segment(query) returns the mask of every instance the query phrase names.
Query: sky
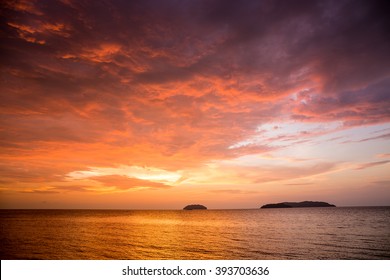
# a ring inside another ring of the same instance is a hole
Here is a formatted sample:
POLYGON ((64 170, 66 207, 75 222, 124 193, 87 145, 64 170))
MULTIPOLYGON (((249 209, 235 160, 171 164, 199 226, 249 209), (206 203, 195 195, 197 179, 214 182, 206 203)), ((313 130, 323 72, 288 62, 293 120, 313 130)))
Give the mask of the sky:
POLYGON ((188 204, 203 204, 212 209, 257 208, 266 203, 312 200, 329 202, 341 206, 365 206, 390 205, 390 23, 384 1, 335 0, 307 1, 231 1, 227 0, 181 1, 107 1, 63 0, 51 1, 1 1, 0 44, 0 208, 179 209, 188 204))

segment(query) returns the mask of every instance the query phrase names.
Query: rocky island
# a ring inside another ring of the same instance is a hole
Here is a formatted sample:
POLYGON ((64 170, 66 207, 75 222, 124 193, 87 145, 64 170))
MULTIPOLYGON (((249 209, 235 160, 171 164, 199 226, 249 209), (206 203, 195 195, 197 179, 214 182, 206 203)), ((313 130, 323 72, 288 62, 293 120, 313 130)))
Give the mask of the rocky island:
POLYGON ((273 204, 266 204, 260 207, 261 208, 292 208, 311 207, 336 207, 335 205, 327 203, 328 202, 310 201, 304 201, 302 202, 285 202, 273 204))
POLYGON ((193 205, 188 205, 183 208, 183 210, 207 210, 207 207, 206 207, 202 205, 196 204, 191 204, 193 205))

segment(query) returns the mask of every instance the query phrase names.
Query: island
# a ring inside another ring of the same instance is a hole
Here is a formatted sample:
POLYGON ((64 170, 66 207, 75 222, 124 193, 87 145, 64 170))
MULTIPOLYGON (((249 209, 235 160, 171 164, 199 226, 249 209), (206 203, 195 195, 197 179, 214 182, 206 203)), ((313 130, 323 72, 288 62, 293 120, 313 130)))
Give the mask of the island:
POLYGON ((302 202, 286 202, 271 204, 266 204, 260 207, 261 208, 292 208, 311 207, 336 207, 335 205, 327 203, 328 202, 312 201, 304 201, 302 202))
POLYGON ((188 205, 183 208, 183 210, 207 210, 207 207, 204 206, 199 204, 191 204, 193 205, 188 205))

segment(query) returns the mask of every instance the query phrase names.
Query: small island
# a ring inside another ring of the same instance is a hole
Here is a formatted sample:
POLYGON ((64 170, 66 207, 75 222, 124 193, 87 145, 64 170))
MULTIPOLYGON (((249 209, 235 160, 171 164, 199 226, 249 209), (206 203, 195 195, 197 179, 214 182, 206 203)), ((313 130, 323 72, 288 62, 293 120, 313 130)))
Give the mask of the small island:
POLYGON ((260 207, 261 208, 292 208, 311 207, 336 207, 335 205, 327 203, 328 202, 310 201, 304 201, 302 202, 285 202, 273 204, 266 204, 260 207))
POLYGON ((199 204, 191 204, 193 205, 188 205, 183 208, 183 210, 207 210, 207 207, 204 206, 199 204))

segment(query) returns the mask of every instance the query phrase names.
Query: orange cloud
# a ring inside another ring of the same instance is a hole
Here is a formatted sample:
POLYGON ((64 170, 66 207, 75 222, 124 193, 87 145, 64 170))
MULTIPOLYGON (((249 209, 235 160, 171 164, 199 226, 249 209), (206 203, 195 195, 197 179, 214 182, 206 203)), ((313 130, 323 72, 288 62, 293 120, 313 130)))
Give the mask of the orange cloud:
POLYGON ((34 15, 41 16, 43 15, 43 12, 37 7, 36 2, 37 1, 22 0, 18 0, 16 1, 10 1, 6 2, 6 6, 11 9, 22 12, 26 12, 34 15))

